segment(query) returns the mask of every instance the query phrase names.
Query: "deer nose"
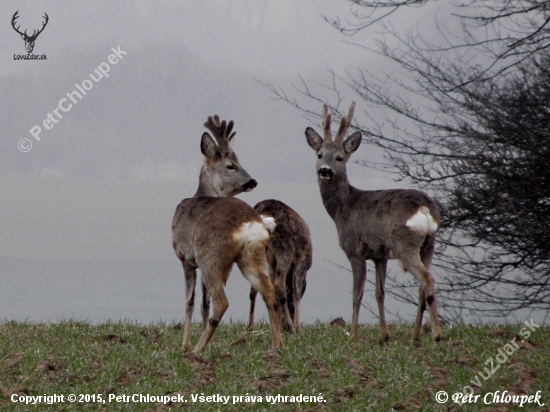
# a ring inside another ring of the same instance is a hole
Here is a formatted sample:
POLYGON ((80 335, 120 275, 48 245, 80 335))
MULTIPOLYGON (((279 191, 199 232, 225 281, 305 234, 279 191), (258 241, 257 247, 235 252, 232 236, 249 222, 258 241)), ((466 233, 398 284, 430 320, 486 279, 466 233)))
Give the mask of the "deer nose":
POLYGON ((254 179, 252 179, 247 182, 247 183, 243 185, 243 190, 246 192, 250 191, 256 187, 257 185, 257 181, 254 179))
POLYGON ((334 171, 333 173, 332 169, 327 166, 323 166, 319 168, 318 173, 320 177, 324 179, 328 179, 334 176, 334 171))

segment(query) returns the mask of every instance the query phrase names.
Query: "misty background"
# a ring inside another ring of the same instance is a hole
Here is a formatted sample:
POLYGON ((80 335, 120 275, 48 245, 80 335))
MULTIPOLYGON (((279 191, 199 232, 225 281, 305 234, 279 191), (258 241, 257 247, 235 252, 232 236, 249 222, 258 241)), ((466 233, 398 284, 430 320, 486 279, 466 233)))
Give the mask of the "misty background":
MULTIPOLYGON (((315 172, 316 157, 305 141, 304 131, 307 126, 319 127, 289 105, 276 99, 264 84, 269 84, 299 99, 300 76, 321 95, 333 75, 360 67, 381 75, 388 69, 379 55, 357 47, 322 18, 348 15, 349 3, 330 0, 237 1, 99 1, 95 2, 3 1, 0 5, 0 287, 0 320, 53 321, 70 318, 95 322, 124 319, 141 322, 184 321, 185 293, 183 270, 172 249, 170 225, 175 208, 182 199, 194 195, 202 162, 199 144, 207 116, 217 114, 223 119, 234 120, 237 137, 235 150, 244 168, 259 182, 257 189, 238 196, 251 205, 268 197, 282 200, 301 214, 311 229, 314 253, 301 310, 302 322, 328 321, 338 316, 350 321, 352 280, 347 259, 339 247, 335 226, 322 205, 315 172), (118 47, 127 54, 89 92, 48 131, 41 125, 63 97, 76 89, 118 47), (22 30, 40 29, 46 11, 50 22, 36 40, 33 54, 47 54, 47 61, 14 60, 14 55, 25 54, 24 42, 9 24, 17 9, 22 30), (17 143, 25 137, 32 142, 32 150, 23 154, 17 143), (42 128, 39 142, 28 131, 37 124, 42 128)), ((235 268, 226 287, 230 306, 223 320, 247 320, 249 284, 235 268)), ((383 189, 397 187, 391 176, 348 162, 350 184, 363 189, 383 189)), ((420 25, 435 13, 445 13, 444 4, 434 2, 421 9, 411 8, 395 26, 420 25)), ((412 322, 416 309, 387 298, 387 310, 412 322)), ((351 159, 367 161, 380 160, 381 152, 364 144, 351 159)), ((352 41, 374 46, 378 35, 374 27, 355 36, 352 41)), ((374 323, 378 321, 363 307, 360 323, 374 323)), ((365 305, 376 307, 371 287, 363 299, 365 305)), ((406 276, 396 264, 390 264, 389 276, 406 276)), ((257 304, 258 317, 265 316, 265 305, 257 304)), ((357 106, 356 117, 364 117, 366 108, 357 106)), ((374 279, 374 272, 369 264, 368 278, 374 279)), ((309 109, 321 111, 321 103, 309 109)))

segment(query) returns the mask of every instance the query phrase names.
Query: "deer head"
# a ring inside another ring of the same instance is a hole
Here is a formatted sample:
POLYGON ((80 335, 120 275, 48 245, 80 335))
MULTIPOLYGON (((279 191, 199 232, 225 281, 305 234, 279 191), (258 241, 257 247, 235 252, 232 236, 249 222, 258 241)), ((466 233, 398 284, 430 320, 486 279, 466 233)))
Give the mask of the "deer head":
POLYGON ((198 195, 202 195, 220 197, 227 197, 234 196, 242 192, 249 192, 257 186, 257 181, 251 178, 251 177, 240 164, 237 157, 232 148, 235 140, 236 132, 232 132, 234 122, 230 120, 228 124, 225 120, 220 122, 219 116, 215 115, 214 117, 210 116, 204 126, 212 132, 213 136, 206 132, 202 135, 201 142, 201 151, 205 157, 205 162, 202 170, 198 195))
POLYGON ((308 127, 305 132, 308 144, 312 148, 316 151, 318 159, 317 164, 317 171, 319 183, 322 184, 347 179, 346 168, 346 163, 353 152, 357 150, 361 143, 361 132, 357 131, 344 140, 345 135, 351 124, 353 117, 356 102, 352 102, 349 108, 347 115, 341 117, 338 132, 333 142, 332 138, 331 125, 332 119, 331 115, 328 111, 328 105, 324 104, 323 108, 322 125, 324 132, 324 140, 313 128, 308 127))
POLYGON ((25 46, 28 53, 32 53, 36 39, 40 33, 44 30, 49 20, 48 14, 44 13, 45 20, 41 29, 39 30, 34 30, 32 35, 30 36, 27 35, 27 30, 24 32, 19 31, 20 26, 16 27, 16 20, 19 16, 18 15, 18 10, 13 16, 12 21, 12 26, 17 33, 19 33, 25 42, 25 46))

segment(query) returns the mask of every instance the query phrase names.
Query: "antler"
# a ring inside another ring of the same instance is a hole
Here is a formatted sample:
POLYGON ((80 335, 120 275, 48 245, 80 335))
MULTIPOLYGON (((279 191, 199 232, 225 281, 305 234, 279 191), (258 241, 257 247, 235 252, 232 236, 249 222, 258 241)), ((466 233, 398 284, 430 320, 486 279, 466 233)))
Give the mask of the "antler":
POLYGON ((346 134, 346 133, 350 126, 353 119, 354 111, 355 107, 355 103, 356 102, 352 101, 349 108, 348 112, 346 116, 342 116, 340 120, 340 125, 335 140, 335 142, 342 142, 346 134))
POLYGON ((43 27, 39 30, 33 30, 33 34, 29 37, 26 29, 24 33, 18 30, 20 26, 16 27, 15 28, 16 20, 19 16, 18 15, 18 11, 16 11, 12 18, 12 26, 16 32, 30 40, 34 39, 43 31, 47 24, 49 20, 49 16, 45 12, 44 14, 45 22, 43 22, 43 27))
POLYGON ((33 31, 33 36, 32 34, 31 38, 35 38, 43 31, 47 24, 49 20, 47 13, 44 13, 45 23, 44 21, 43 26, 36 34, 35 32, 36 30, 33 31))
POLYGON ((225 150, 229 149, 229 143, 231 139, 235 136, 236 132, 231 133, 234 125, 233 119, 228 123, 224 120, 220 122, 220 119, 218 115, 213 116, 209 116, 207 122, 204 123, 204 126, 209 129, 212 133, 218 144, 220 150, 224 149, 225 150))
POLYGON ((331 124, 332 119, 330 113, 328 113, 328 105, 324 102, 323 109, 322 122, 322 126, 324 130, 324 142, 328 142, 332 141, 331 124))
POLYGON ((25 35, 26 37, 26 30, 25 33, 20 32, 19 29, 20 26, 16 27, 15 28, 16 20, 19 16, 18 17, 18 12, 17 10, 13 16, 12 21, 12 27, 13 27, 15 31, 21 35, 25 35))

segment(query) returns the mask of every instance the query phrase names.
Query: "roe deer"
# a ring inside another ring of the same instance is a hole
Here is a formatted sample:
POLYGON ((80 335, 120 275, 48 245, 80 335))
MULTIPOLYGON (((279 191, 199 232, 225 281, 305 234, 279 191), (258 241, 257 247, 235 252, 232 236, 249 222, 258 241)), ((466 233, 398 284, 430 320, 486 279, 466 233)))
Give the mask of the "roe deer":
POLYGON ((191 350, 191 323, 194 306, 196 275, 197 267, 201 273, 203 289, 203 306, 202 310, 204 331, 193 351, 197 354, 207 345, 228 306, 228 302, 224 289, 232 267, 235 262, 244 276, 261 294, 266 304, 269 316, 273 350, 282 346, 274 289, 266 272, 265 250, 269 235, 261 218, 249 205, 233 196, 253 189, 257 184, 241 166, 232 148, 235 132, 231 133, 234 122, 221 121, 217 115, 208 119, 204 126, 211 131, 216 141, 206 132, 202 135, 201 148, 205 161, 200 173, 199 186, 194 197, 183 200, 176 209, 172 224, 172 236, 175 253, 182 263, 186 282, 186 317, 184 325, 183 351, 191 350), (213 302, 213 314, 208 320, 210 296, 213 302))
POLYGON ((315 150, 318 158, 317 167, 318 182, 324 206, 336 225, 340 245, 350 261, 353 274, 353 312, 350 337, 357 339, 359 314, 366 277, 366 260, 373 260, 376 270, 376 299, 379 307, 381 339, 385 340, 390 337, 386 324, 384 310, 386 268, 388 259, 398 259, 405 270, 410 272, 419 282, 419 300, 417 316, 412 335, 414 340, 419 340, 423 314, 427 303, 430 309, 432 337, 437 341, 442 337, 437 312, 433 277, 428 270, 433 256, 435 239, 440 221, 438 208, 435 202, 423 192, 406 189, 366 191, 355 188, 349 184, 345 164, 360 145, 362 136, 359 130, 344 140, 347 131, 352 121, 356 102, 352 102, 347 115, 342 117, 336 137, 332 142, 331 123, 331 116, 328 112, 328 105, 324 105, 322 124, 324 131, 324 139, 312 128, 308 127, 305 132, 309 146, 315 150))
MULTIPOLYGON (((280 324, 286 330, 292 332, 298 332, 300 328, 300 313, 299 308, 306 286, 306 275, 312 263, 312 245, 308 226, 298 213, 281 201, 270 199, 259 202, 253 209, 261 216, 270 232, 270 236, 266 250, 266 255, 269 275, 275 289, 280 324)), ((250 312, 247 330, 252 330, 254 323, 254 309, 257 292, 255 288, 251 286, 250 297, 250 312)))

